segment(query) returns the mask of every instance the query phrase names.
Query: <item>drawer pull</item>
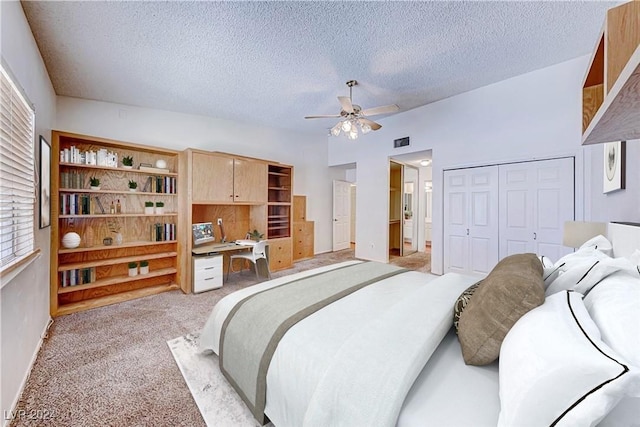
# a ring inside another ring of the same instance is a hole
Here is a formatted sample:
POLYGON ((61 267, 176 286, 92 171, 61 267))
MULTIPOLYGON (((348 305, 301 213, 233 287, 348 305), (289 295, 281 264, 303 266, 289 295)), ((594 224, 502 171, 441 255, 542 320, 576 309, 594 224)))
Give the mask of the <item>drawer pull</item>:
POLYGON ((214 267, 208 267, 204 268, 204 270, 210 270, 216 268, 214 267))
POLYGON ((212 280, 215 278, 211 277, 210 278, 206 278, 204 279, 205 281, 212 280))

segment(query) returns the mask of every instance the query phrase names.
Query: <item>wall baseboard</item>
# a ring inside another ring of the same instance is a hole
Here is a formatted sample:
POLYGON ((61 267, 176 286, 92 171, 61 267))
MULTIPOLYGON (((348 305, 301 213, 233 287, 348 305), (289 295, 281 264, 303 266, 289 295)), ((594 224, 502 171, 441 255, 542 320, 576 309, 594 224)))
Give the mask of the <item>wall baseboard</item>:
POLYGON ((7 427, 13 420, 7 416, 14 412, 21 396, 24 391, 27 382, 36 360, 44 342, 45 337, 50 326, 53 321, 51 317, 49 317, 40 335, 40 339, 32 357, 29 364, 29 368, 26 372, 20 385, 18 392, 14 398, 11 405, 8 413, 6 412, 2 414, 2 427, 7 427))

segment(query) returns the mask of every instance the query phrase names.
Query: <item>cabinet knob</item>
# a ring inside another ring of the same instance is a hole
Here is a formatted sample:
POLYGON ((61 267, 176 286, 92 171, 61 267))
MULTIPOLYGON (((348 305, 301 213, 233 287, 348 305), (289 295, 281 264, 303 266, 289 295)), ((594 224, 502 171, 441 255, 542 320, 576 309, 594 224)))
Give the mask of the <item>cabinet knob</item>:
POLYGON ((236 198, 240 197, 238 196, 240 195, 235 195, 236 198))

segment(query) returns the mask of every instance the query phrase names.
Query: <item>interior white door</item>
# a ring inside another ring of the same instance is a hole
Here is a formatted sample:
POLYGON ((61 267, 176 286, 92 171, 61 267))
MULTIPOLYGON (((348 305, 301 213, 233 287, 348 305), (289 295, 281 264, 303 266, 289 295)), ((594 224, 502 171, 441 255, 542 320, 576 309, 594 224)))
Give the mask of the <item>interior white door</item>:
POLYGON ((469 170, 470 177, 468 222, 469 236, 469 270, 473 275, 487 275, 499 261, 499 220, 498 213, 499 205, 498 168, 494 166, 474 168, 469 170))
POLYGON ((489 166, 459 170, 445 171, 444 178, 444 266, 446 272, 456 272, 465 274, 486 275, 495 265, 498 261, 499 248, 498 231, 498 170, 496 166, 489 166))
POLYGON ((350 211, 351 185, 348 181, 333 180, 333 251, 350 248, 350 211))
POLYGON ((562 246, 563 222, 574 219, 574 158, 557 159, 500 165, 500 186, 501 190, 500 207, 500 258, 517 253, 529 252, 547 256, 551 259, 558 259, 571 250, 562 246))

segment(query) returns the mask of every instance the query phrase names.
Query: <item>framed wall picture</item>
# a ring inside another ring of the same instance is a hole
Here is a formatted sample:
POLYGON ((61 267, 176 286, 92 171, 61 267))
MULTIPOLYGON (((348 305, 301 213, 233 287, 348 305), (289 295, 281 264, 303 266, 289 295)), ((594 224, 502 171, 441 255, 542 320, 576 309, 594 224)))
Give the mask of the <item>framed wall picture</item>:
POLYGON ((607 193, 625 188, 626 141, 617 141, 617 142, 605 143, 604 146, 604 162, 603 185, 603 193, 607 193))
POLYGON ((40 212, 40 229, 45 228, 50 226, 51 218, 51 167, 51 148, 49 144, 42 135, 40 137, 40 198, 39 202, 40 212))

